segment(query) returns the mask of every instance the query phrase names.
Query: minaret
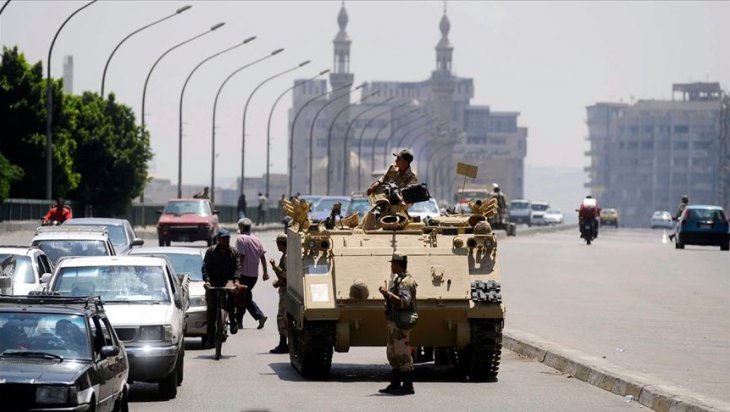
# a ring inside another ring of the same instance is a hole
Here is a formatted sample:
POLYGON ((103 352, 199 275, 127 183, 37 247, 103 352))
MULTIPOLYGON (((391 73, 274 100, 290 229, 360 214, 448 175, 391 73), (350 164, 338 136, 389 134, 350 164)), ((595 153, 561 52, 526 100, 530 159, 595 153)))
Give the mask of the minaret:
MULTIPOLYGON (((349 18, 343 2, 337 18, 339 30, 333 41, 334 47, 334 66, 330 76, 330 83, 332 90, 340 88, 346 84, 354 82, 354 76, 350 71, 350 52, 351 40, 346 30, 349 18)), ((332 143, 331 148, 332 164, 329 169, 332 174, 330 178, 330 186, 331 194, 336 194, 342 187, 343 166, 346 160, 342 158, 344 139, 344 132, 350 120, 349 108, 338 117, 332 133, 332 143)), ((332 94, 330 98, 340 98, 329 106, 329 113, 328 124, 332 121, 333 117, 351 103, 350 89, 344 89, 332 94)), ((321 180, 315 184, 320 189, 319 193, 326 193, 325 180, 321 180)), ((328 155, 325 152, 323 157, 328 155)))
POLYGON ((442 37, 436 47, 437 61, 437 72, 449 75, 451 74, 452 56, 454 47, 448 38, 448 35, 451 27, 450 22, 446 13, 446 6, 444 6, 444 13, 440 22, 439 26, 442 36, 442 37))

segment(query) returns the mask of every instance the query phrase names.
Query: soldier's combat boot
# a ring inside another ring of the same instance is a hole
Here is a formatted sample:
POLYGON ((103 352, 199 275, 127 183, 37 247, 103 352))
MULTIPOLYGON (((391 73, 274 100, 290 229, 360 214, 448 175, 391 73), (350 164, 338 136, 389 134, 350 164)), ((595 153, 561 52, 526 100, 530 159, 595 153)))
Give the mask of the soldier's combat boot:
POLYGON ((284 354, 289 352, 289 348, 287 343, 287 339, 285 335, 280 335, 280 340, 278 345, 274 348, 270 350, 270 353, 275 354, 284 354))
POLYGON ((380 393, 389 394, 393 394, 397 391, 401 389, 401 369, 393 369, 392 371, 390 384, 385 388, 379 390, 380 393))
POLYGON ((413 370, 408 372, 403 372, 402 377, 403 375, 403 382, 402 386, 391 393, 391 394, 396 395, 408 395, 415 394, 413 383, 413 370))

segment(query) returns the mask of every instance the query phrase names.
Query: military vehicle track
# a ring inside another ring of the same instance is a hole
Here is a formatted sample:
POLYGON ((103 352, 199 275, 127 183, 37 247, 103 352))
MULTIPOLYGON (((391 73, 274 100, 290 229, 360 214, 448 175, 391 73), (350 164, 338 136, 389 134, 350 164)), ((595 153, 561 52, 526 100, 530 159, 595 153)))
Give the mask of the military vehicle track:
POLYGON ((335 331, 334 333, 334 323, 325 321, 305 321, 302 330, 298 330, 294 327, 289 327, 289 337, 290 359, 291 363, 304 377, 318 379, 328 378, 330 372, 333 352, 335 331))
POLYGON ((471 333, 470 345, 464 350, 458 352, 458 366, 461 372, 472 381, 486 381, 495 380, 497 376, 501 357, 503 320, 479 319, 470 319, 471 333))

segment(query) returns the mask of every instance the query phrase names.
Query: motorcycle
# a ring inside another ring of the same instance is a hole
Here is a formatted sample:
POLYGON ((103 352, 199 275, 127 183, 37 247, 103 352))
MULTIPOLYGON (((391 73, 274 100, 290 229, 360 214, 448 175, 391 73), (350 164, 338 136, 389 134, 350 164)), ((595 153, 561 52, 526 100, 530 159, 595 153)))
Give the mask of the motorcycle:
POLYGON ((597 237, 597 228, 595 222, 595 218, 585 218, 581 220, 579 226, 580 234, 581 238, 585 240, 587 245, 590 245, 593 240, 597 237))

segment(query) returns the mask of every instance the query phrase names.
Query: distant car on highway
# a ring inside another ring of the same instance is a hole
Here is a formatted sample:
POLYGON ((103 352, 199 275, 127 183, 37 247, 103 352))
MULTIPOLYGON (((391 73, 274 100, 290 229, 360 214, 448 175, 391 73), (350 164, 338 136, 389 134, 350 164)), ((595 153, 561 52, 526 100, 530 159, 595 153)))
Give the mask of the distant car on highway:
POLYGON ((64 222, 63 225, 98 226, 106 227, 117 254, 122 255, 126 254, 134 246, 143 246, 144 240, 137 237, 129 221, 125 219, 103 218, 73 218, 64 222))
POLYGON ((31 245, 39 248, 45 253, 55 266, 62 256, 112 256, 116 255, 116 251, 110 239, 106 228, 98 226, 54 226, 40 227, 36 229, 36 234, 31 241, 31 245))
POLYGON ((564 224, 564 216, 560 210, 555 208, 549 208, 544 212, 543 219, 544 223, 549 225, 552 224, 564 224))
POLYGON ((615 227, 619 227, 619 214, 617 210, 613 208, 606 208, 601 210, 599 217, 600 224, 605 226, 609 225, 613 225, 615 227))
POLYGON ((0 246, 0 273, 5 273, 11 275, 13 279, 13 295, 26 295, 32 291, 41 290, 41 279, 45 273, 52 274, 53 270, 53 265, 44 252, 37 247, 17 246, 0 246))
POLYGON ((532 201, 530 207, 532 211, 530 223, 532 225, 542 225, 546 224, 543 218, 545 211, 550 208, 549 202, 536 201, 532 201))
POLYGON ((218 211, 213 209, 209 199, 175 199, 168 201, 164 209, 157 211, 160 215, 157 225, 158 238, 159 246, 170 246, 171 241, 191 242, 203 240, 211 247, 219 230, 218 211))
POLYGON ((650 225, 652 229, 656 228, 660 228, 673 229, 673 224, 672 215, 667 211, 655 211, 652 216, 650 225))
POLYGON ((529 226, 531 225, 532 218, 532 214, 531 203, 529 200, 519 199, 515 199, 510 201, 509 210, 509 222, 517 224, 523 223, 529 226))
POLYGON ((682 250, 687 244, 709 246, 720 246, 721 250, 726 251, 730 250, 730 223, 723 209, 719 206, 699 205, 688 205, 679 220, 675 240, 675 247, 682 250))
POLYGON ((438 218, 441 214, 437 203, 435 199, 429 199, 429 200, 418 202, 413 204, 408 210, 408 214, 413 217, 417 216, 423 221, 426 219, 433 219, 438 218))

